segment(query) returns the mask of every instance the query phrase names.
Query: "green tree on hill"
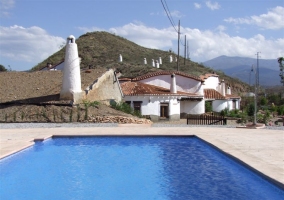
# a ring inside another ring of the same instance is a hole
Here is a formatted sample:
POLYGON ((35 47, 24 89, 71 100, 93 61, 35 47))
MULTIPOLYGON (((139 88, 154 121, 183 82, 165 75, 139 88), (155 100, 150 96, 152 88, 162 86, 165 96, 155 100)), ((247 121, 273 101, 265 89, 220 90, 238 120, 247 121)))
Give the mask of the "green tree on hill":
POLYGON ((0 64, 0 72, 7 71, 7 70, 4 66, 0 64))

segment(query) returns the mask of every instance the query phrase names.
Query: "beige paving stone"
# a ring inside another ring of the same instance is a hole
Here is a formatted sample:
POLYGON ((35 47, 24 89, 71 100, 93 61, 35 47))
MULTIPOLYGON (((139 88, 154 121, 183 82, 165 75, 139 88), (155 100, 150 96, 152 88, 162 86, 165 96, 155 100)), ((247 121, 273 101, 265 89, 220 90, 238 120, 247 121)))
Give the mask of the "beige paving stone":
POLYGON ((21 129, 0 129, 0 159, 19 150, 33 144, 33 139, 39 139, 48 138, 52 136, 75 135, 83 136, 84 135, 119 135, 123 136, 132 135, 172 135, 176 136, 185 135, 194 135, 211 144, 226 153, 236 158, 261 173, 269 177, 284 188, 284 130, 252 129, 222 128, 194 127, 158 127, 125 125, 120 127, 106 127, 62 128, 43 128, 21 129))

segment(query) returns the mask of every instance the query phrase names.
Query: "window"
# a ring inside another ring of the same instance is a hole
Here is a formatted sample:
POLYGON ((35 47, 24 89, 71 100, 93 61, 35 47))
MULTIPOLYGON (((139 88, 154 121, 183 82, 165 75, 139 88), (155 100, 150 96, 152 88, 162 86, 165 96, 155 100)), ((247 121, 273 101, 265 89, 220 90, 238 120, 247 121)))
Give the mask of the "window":
POLYGON ((136 111, 142 112, 141 111, 141 105, 142 101, 133 101, 134 109, 136 111))
POLYGON ((236 100, 233 100, 232 105, 232 109, 236 109, 236 100))

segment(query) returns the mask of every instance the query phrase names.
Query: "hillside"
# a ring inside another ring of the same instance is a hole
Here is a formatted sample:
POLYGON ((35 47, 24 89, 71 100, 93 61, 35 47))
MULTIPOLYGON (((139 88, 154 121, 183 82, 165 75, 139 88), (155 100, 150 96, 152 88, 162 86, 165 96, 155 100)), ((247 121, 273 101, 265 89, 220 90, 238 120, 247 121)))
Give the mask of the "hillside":
MULTIPOLYGON (((122 77, 133 77, 157 70, 176 70, 178 65, 174 62, 170 64, 168 56, 173 55, 173 59, 176 55, 171 52, 146 48, 140 46, 124 38, 105 32, 93 32, 91 33, 87 33, 79 37, 76 41, 81 59, 81 68, 95 68, 99 67, 108 68, 115 68, 122 73, 122 77), (159 69, 152 67, 152 59, 157 60, 160 56, 163 60, 163 63, 159 69), (123 57, 123 62, 119 64, 118 59, 120 53, 123 57), (148 65, 143 64, 143 58, 147 58, 148 65)), ((196 76, 207 73, 212 73, 212 69, 203 66, 187 59, 184 66, 184 60, 181 56, 179 70, 196 76)), ((248 85, 239 80, 218 72, 220 79, 224 79, 231 87, 233 92, 238 93, 247 91, 248 85)), ((64 48, 52 55, 42 62, 32 68, 32 71, 36 71, 46 66, 47 63, 57 64, 63 60, 65 48, 64 48)))

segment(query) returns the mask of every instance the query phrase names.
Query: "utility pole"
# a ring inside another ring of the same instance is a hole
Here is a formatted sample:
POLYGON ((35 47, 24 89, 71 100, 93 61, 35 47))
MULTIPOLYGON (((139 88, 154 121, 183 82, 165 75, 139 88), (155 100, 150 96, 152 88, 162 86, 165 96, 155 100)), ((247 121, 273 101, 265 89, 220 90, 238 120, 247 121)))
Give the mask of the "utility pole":
POLYGON ((185 38, 184 47, 185 45, 184 50, 184 67, 186 64, 186 36, 185 34, 185 38))
POLYGON ((177 71, 179 71, 179 52, 180 48, 179 50, 180 36, 180 21, 179 19, 178 30, 178 51, 177 64, 177 71))
POLYGON ((187 58, 189 61, 189 41, 187 41, 187 58))
POLYGON ((259 54, 262 52, 257 52, 256 56, 257 54, 257 62, 256 77, 256 82, 257 90, 259 90, 259 54))
MULTIPOLYGON (((253 125, 255 125, 256 127, 257 121, 256 117, 257 115, 257 69, 254 69, 254 67, 252 64, 251 72, 254 72, 255 78, 254 93, 254 112, 253 125)), ((251 76, 251 73, 250 74, 251 76)))

